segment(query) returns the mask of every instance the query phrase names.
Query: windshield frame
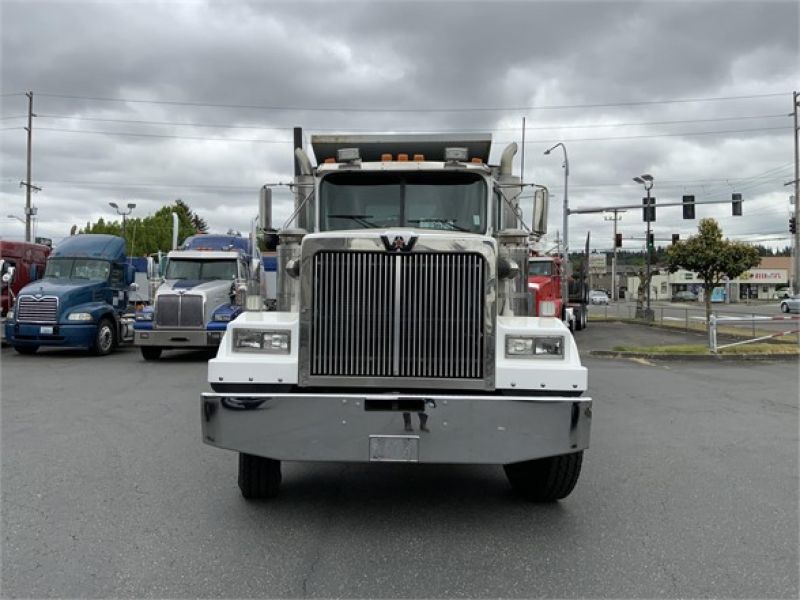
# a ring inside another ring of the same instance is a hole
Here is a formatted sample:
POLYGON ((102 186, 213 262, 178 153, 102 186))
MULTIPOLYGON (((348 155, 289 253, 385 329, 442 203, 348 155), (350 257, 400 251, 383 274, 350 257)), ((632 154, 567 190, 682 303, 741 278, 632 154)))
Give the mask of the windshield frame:
POLYGON ((52 257, 47 260, 42 279, 49 279, 62 280, 67 279, 72 280, 95 281, 108 281, 112 271, 112 261, 104 259, 77 257, 52 257), (105 276, 101 278, 97 278, 76 276, 76 271, 83 268, 88 269, 96 268, 101 265, 105 265, 105 276), (56 276, 51 273, 52 268, 57 264, 69 264, 68 276, 56 276))
POLYGON ((326 173, 318 179, 316 191, 316 230, 322 232, 343 231, 356 229, 375 230, 406 228, 474 234, 486 234, 491 231, 492 205, 490 198, 491 187, 484 173, 473 170, 407 170, 403 169, 379 170, 369 170, 360 171, 343 171, 326 173), (387 184, 375 183, 373 187, 383 185, 390 187, 399 184, 400 190, 398 223, 380 224, 370 225, 366 218, 370 215, 347 215, 351 220, 352 227, 331 228, 323 214, 326 207, 325 188, 332 178, 344 177, 351 174, 357 180, 362 180, 368 177, 387 180, 387 184), (466 228, 455 219, 449 219, 444 216, 428 217, 420 215, 420 219, 408 219, 407 189, 415 184, 421 187, 439 185, 455 188, 459 185, 466 187, 477 183, 479 190, 477 194, 480 226, 475 228, 466 228), (460 177, 464 183, 442 184, 437 181, 445 176, 460 177), (408 183, 409 178, 422 178, 426 175, 430 177, 430 182, 408 183))
POLYGON ((225 279, 233 280, 241 277, 240 261, 235 258, 225 258, 173 257, 168 260, 164 274, 164 278, 168 280, 186 280, 211 281, 225 279), (170 275, 170 269, 174 263, 200 263, 201 265, 198 273, 199 277, 175 277, 170 275), (203 272, 206 265, 214 264, 225 263, 232 264, 234 268, 233 277, 228 278, 214 277, 204 277, 203 272))

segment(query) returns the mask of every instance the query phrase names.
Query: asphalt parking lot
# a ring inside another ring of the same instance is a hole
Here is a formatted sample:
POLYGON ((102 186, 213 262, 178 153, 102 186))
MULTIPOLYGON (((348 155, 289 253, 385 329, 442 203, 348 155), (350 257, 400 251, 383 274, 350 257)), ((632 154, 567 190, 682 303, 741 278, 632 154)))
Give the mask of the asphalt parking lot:
POLYGON ((61 349, 24 357, 2 349, 2 460, 2 597, 614 597, 798 597, 798 363, 652 363, 590 357, 587 350, 680 334, 618 324, 593 323, 576 335, 590 373, 590 395, 595 399, 592 440, 576 490, 564 501, 549 505, 530 505, 513 495, 500 468, 490 466, 285 464, 283 494, 273 502, 245 502, 237 492, 235 454, 201 444, 199 394, 206 390, 204 354, 175 352, 156 363, 146 363, 131 347, 103 359, 61 349))

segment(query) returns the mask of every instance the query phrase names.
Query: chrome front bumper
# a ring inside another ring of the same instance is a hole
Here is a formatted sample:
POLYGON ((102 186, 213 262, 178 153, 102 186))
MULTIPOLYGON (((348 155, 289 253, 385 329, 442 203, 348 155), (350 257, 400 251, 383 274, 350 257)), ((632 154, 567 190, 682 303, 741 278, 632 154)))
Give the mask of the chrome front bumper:
POLYGON ((136 330, 134 344, 138 346, 150 346, 166 348, 195 348, 216 347, 220 344, 224 331, 191 330, 171 329, 154 329, 150 330, 136 330))
POLYGON ((358 462, 379 461, 435 463, 504 464, 580 451, 589 446, 592 399, 583 397, 549 396, 441 395, 404 394, 298 394, 204 393, 201 398, 203 442, 213 446, 281 460, 358 462))

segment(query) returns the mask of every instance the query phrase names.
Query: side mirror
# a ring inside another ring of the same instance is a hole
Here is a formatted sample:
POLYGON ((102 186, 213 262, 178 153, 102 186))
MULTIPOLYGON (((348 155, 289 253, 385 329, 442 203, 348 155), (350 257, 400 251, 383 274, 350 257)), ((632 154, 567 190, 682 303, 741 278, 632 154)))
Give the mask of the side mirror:
POLYGON ((129 264, 125 266, 125 280, 126 284, 130 285, 134 283, 136 274, 135 276, 136 271, 134 266, 129 264))
POLYGON ((6 273, 2 277, 2 281, 5 283, 10 283, 14 281, 16 267, 12 266, 8 266, 6 273))
POLYGON ((7 284, 10 283, 11 279, 10 273, 6 273, 2 275, 2 282, 7 284))
POLYGON ((542 235, 547 233, 548 210, 549 204, 549 190, 544 187, 537 187, 534 194, 532 221, 532 232, 542 235))

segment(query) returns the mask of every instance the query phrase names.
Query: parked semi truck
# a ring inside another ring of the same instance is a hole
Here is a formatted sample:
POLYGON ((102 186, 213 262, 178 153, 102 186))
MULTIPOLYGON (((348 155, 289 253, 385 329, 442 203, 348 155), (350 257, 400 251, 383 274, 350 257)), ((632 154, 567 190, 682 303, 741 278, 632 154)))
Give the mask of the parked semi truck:
POLYGON ((165 349, 197 349, 217 347, 227 326, 243 309, 248 297, 258 299, 258 283, 262 267, 258 249, 254 248, 250 239, 234 235, 202 235, 189 236, 180 249, 169 252, 161 270, 160 283, 155 292, 152 304, 137 312, 135 324, 135 345, 139 346, 145 360, 157 360, 165 349))
MULTIPOLYGON (((245 311, 229 325, 215 358, 208 362, 208 381, 213 391, 201 395, 203 442, 238 452, 238 484, 245 498, 276 496, 281 480, 281 461, 460 463, 503 465, 512 487, 531 500, 551 501, 567 497, 578 480, 583 454, 589 443, 592 400, 583 396, 588 380, 571 333, 559 317, 533 316, 528 285, 528 239, 518 201, 523 184, 511 171, 517 144, 508 145, 497 165, 488 165, 491 135, 417 136, 312 136, 316 167, 303 149, 296 149, 295 227, 279 230, 277 311, 245 311)), ((534 215, 546 214, 547 190, 537 186, 534 215)), ((532 234, 544 231, 533 218, 532 234)))
POLYGON ((582 269, 570 275, 562 256, 532 254, 529 260, 529 269, 528 286, 534 295, 534 316, 554 316, 559 315, 571 331, 578 331, 586 328, 588 322, 589 288, 588 284, 587 261, 583 260, 582 269), (567 276, 568 302, 564 305, 562 294, 562 280, 567 276))
POLYGON ((16 297, 20 290, 29 283, 38 279, 44 274, 47 257, 52 249, 48 245, 28 242, 0 240, 0 334, 5 344, 5 321, 6 315, 13 306, 16 297))
POLYGON ((56 246, 49 256, 42 278, 27 285, 20 290, 13 308, 7 315, 5 330, 7 342, 21 354, 34 354, 41 346, 70 347, 84 347, 98 355, 109 354, 119 343, 133 340, 133 320, 128 314, 128 293, 133 290, 134 270, 127 262, 124 239, 116 236, 97 234, 83 234, 70 237, 56 246))

